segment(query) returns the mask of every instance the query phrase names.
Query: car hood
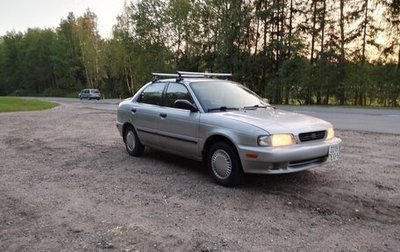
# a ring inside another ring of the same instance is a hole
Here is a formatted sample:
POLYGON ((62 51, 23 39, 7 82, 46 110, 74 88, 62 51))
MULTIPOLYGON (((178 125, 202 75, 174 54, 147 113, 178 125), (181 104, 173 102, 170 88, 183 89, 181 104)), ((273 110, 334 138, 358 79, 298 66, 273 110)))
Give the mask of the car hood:
POLYGON ((245 123, 250 124, 264 130, 271 134, 284 133, 290 133, 297 134, 305 132, 310 132, 314 131, 325 130, 333 126, 328 122, 318 118, 302 114, 290 112, 287 111, 269 108, 258 108, 256 109, 235 111, 222 113, 221 112, 220 116, 236 120, 245 123))

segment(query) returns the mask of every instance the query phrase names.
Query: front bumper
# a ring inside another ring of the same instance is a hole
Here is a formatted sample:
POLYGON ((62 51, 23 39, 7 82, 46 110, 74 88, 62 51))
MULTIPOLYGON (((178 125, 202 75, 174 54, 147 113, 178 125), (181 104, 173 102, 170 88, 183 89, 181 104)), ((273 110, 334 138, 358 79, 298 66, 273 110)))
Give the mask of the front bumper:
POLYGON ((270 174, 276 174, 291 173, 305 170, 322 165, 329 160, 329 146, 340 145, 342 139, 334 138, 329 140, 314 142, 297 144, 292 146, 282 147, 262 147, 238 146, 238 150, 244 173, 270 174))

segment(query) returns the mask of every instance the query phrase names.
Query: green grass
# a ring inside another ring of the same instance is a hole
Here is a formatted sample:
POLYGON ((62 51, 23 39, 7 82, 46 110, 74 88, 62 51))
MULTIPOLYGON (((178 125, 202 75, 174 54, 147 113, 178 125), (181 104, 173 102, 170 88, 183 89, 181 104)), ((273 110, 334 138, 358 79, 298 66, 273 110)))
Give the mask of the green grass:
POLYGON ((52 102, 42 101, 31 99, 26 99, 11 97, 0 97, 0 112, 8 112, 25 111, 29 111, 44 110, 52 108, 58 106, 58 104, 52 102))

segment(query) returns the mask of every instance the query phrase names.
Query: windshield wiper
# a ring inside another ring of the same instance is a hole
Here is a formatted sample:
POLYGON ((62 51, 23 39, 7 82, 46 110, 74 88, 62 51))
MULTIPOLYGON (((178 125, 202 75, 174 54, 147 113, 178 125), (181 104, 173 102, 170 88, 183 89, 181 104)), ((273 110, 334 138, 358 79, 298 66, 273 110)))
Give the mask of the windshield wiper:
POLYGON ((215 108, 211 108, 207 110, 208 112, 217 111, 222 111, 235 110, 239 110, 239 108, 230 107, 222 106, 221 107, 215 108))
POLYGON ((262 108, 266 108, 268 107, 276 109, 275 108, 275 107, 271 105, 257 104, 256 105, 250 106, 246 106, 244 107, 245 111, 247 109, 253 109, 262 108))

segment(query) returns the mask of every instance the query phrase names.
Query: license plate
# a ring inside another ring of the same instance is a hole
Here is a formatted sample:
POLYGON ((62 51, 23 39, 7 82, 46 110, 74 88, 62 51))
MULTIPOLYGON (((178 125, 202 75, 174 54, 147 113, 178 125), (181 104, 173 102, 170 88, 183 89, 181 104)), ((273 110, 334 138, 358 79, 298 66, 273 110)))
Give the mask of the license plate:
POLYGON ((333 145, 329 146, 329 161, 335 161, 339 160, 340 156, 340 146, 338 143, 337 145, 333 145))

